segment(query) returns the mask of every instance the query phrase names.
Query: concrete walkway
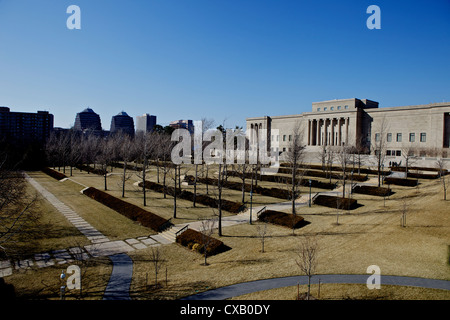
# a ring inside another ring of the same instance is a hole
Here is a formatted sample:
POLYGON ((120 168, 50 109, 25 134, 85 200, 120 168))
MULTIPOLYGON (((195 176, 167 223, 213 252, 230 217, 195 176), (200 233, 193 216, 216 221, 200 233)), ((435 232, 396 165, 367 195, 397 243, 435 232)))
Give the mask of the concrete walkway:
POLYGON ((116 254, 109 257, 113 263, 113 268, 111 276, 103 297, 103 300, 131 300, 129 294, 129 290, 131 283, 133 271, 133 261, 128 255, 124 254, 116 254))
MULTIPOLYGON (((182 300, 223 300, 255 292, 285 287, 294 286, 298 284, 307 286, 308 280, 307 276, 293 276, 291 277, 273 278, 241 283, 214 289, 183 298, 182 300)), ((450 281, 412 277, 381 275, 381 287, 384 285, 393 285, 419 287, 437 289, 450 290, 450 281)), ((335 283, 358 284, 366 284, 367 280, 370 275, 347 275, 331 274, 329 275, 317 275, 312 277, 311 284, 318 283, 319 279, 321 283, 335 283)))

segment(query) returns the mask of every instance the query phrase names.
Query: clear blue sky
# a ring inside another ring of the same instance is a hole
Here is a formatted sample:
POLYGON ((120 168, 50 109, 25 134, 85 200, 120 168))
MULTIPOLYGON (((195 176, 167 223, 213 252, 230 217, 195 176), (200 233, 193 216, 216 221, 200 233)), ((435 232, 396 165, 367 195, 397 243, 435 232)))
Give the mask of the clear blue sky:
POLYGON ((225 121, 226 128, 245 124, 245 117, 296 114, 311 110, 311 102, 354 97, 376 100, 383 107, 450 101, 450 0, 382 1, 220 0, 131 0, 127 1, 105 0, 0 0, 0 105, 8 106, 14 111, 34 112, 46 109, 55 115, 55 126, 67 128, 73 125, 76 113, 89 106, 101 116, 103 128, 109 130, 111 117, 123 110, 133 117, 146 113, 156 115, 159 124, 166 125, 173 120, 211 118, 219 124, 225 121), (381 30, 370 30, 366 27, 367 7, 373 3, 381 8, 381 30), (70 30, 66 28, 67 8, 72 3, 81 8, 81 30, 70 30))

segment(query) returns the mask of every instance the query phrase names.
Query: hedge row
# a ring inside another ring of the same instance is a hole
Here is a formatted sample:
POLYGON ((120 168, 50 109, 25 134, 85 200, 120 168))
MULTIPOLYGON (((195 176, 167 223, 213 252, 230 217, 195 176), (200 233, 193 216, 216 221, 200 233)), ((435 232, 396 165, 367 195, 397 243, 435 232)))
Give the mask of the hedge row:
MULTIPOLYGON (((244 187, 245 192, 250 192, 251 190, 255 193, 267 196, 283 199, 290 199, 291 192, 287 190, 278 188, 267 188, 253 185, 253 190, 251 184, 245 184, 244 187)), ((242 183, 240 182, 223 181, 223 187, 234 190, 242 191, 242 183)), ((209 178, 203 178, 197 177, 197 182, 212 185, 217 185, 218 181, 217 179, 209 178)), ((195 179, 193 176, 185 176, 185 181, 192 184, 195 179)))
POLYGON ((104 174, 108 172, 102 169, 93 168, 88 165, 77 165, 76 168, 92 173, 100 175, 106 175, 104 174))
MULTIPOLYGON (((273 182, 287 184, 292 184, 292 178, 290 177, 275 175, 257 175, 258 180, 261 180, 269 182, 273 182)), ((329 183, 311 179, 311 187, 322 189, 326 189, 330 190, 335 189, 337 183, 329 183)), ((309 179, 304 179, 300 180, 300 185, 307 187, 309 187, 309 179)), ((228 171, 228 176, 235 176, 239 177, 241 174, 234 171, 228 171)), ((251 172, 246 175, 247 178, 251 178, 251 172)))
POLYGON ((308 224, 304 219, 304 218, 300 216, 281 212, 272 210, 265 210, 258 216, 258 220, 261 221, 270 223, 290 228, 291 229, 300 228, 308 224))
POLYGON ((183 246, 196 251, 200 253, 204 254, 204 240, 208 240, 207 243, 207 247, 206 251, 208 257, 216 254, 218 254, 231 249, 231 248, 227 246, 221 241, 211 237, 204 235, 200 232, 192 229, 188 229, 176 237, 176 242, 183 246))
POLYGON ((52 177, 58 180, 62 180, 63 179, 68 177, 62 173, 59 172, 54 170, 47 167, 44 167, 41 171, 52 177))
MULTIPOLYGON (((302 164, 298 166, 301 168, 317 170, 325 171, 328 168, 329 171, 342 171, 342 168, 338 166, 327 166, 307 164, 302 164)), ((370 168, 362 167, 363 168, 359 168, 360 175, 361 174, 378 174, 378 171, 370 168)), ((353 166, 349 166, 351 167, 346 168, 346 172, 350 172, 353 170, 354 172, 358 172, 358 168, 357 167, 353 168, 353 166)), ((280 167, 288 167, 291 165, 288 163, 282 163, 281 162, 280 167)))
MULTIPOLYGON (((221 207, 222 209, 231 213, 238 213, 244 210, 245 206, 241 203, 223 199, 221 201, 221 207)), ((196 202, 213 208, 218 208, 218 200, 209 196, 201 194, 196 194, 196 202)), ((194 193, 186 190, 181 190, 177 189, 177 198, 192 201, 194 200, 194 193)), ((157 192, 164 193, 164 186, 155 182, 147 181, 145 183, 145 187, 152 190, 157 192)), ((173 187, 166 186, 165 189, 167 194, 172 196, 175 194, 173 187)), ((142 181, 138 185, 142 187, 142 181)))
POLYGON ((340 209, 347 210, 352 210, 357 208, 357 201, 356 199, 344 198, 337 196, 322 195, 318 195, 314 200, 314 204, 325 206, 327 207, 340 209))
POLYGON ((387 177, 383 179, 385 184, 390 184, 404 186, 411 186, 409 187, 417 186, 418 184, 418 180, 416 179, 398 178, 387 177))
POLYGON ((392 194, 392 192, 390 188, 362 185, 358 185, 353 188, 353 193, 364 194, 378 196, 388 196, 392 194))
MULTIPOLYGON (((329 178, 331 173, 331 178, 336 179, 342 179, 342 174, 333 172, 329 172, 314 170, 303 170, 304 172, 304 176, 318 177, 325 178, 329 178)), ((367 180, 367 175, 355 174, 354 172, 353 176, 353 178, 351 174, 347 174, 347 175, 346 179, 350 180, 351 178, 352 180, 361 182, 367 180)), ((279 173, 286 173, 291 174, 292 172, 292 168, 288 167, 280 167, 278 170, 279 173)))
POLYGON ((115 197, 107 193, 92 187, 89 187, 83 191, 84 194, 110 208, 132 220, 138 222, 142 225, 151 229, 158 232, 162 231, 171 225, 170 221, 159 216, 153 213, 143 209, 135 205, 122 200, 115 197))

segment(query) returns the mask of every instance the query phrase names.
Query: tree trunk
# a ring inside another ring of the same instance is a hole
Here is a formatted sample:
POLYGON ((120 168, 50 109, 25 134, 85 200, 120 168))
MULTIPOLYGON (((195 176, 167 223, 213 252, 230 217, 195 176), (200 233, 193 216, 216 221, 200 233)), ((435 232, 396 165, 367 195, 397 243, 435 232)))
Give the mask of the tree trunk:
POLYGON ((198 168, 198 164, 196 164, 195 167, 195 171, 194 188, 193 203, 193 207, 196 207, 196 199, 197 183, 198 168))
POLYGON ((147 161, 146 157, 144 157, 143 166, 142 180, 143 186, 143 205, 146 206, 146 189, 145 185, 146 179, 146 170, 147 161))
POLYGON ((123 179, 122 184, 122 198, 126 197, 125 196, 125 183, 126 171, 127 163, 128 162, 124 161, 123 179))
POLYGON ((174 170, 175 175, 174 180, 174 196, 173 194, 174 205, 173 218, 176 218, 176 207, 177 189, 177 167, 175 167, 174 170))
POLYGON ((222 210, 221 206, 222 186, 221 178, 222 172, 221 174, 222 166, 223 165, 219 164, 218 187, 218 209, 219 213, 218 228, 218 235, 221 236, 222 236, 222 210))
POLYGON ((291 189, 292 196, 291 194, 292 200, 292 213, 295 217, 296 213, 295 202, 295 180, 296 162, 294 161, 292 168, 292 191, 291 189))

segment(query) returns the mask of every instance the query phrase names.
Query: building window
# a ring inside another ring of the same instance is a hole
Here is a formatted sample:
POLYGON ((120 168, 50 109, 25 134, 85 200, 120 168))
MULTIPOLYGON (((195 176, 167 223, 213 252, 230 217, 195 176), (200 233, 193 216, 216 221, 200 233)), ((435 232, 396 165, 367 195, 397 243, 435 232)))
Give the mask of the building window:
POLYGON ((292 135, 289 135, 288 139, 290 140, 288 141, 292 141, 292 135))
POLYGON ((283 141, 286 141, 286 135, 283 135, 283 141))
POLYGON ((348 109, 348 105, 344 105, 346 106, 343 108, 348 109))
POLYGON ((420 142, 426 142, 426 133, 421 133, 420 136, 420 142))
POLYGON ((317 108, 318 113, 320 110, 320 108, 317 108))
POLYGON ((327 111, 327 107, 324 107, 324 111, 327 111))
POLYGON ((380 141, 380 133, 375 133, 375 141, 378 142, 380 141))
POLYGON ((329 108, 331 109, 329 110, 334 110, 334 106, 333 106, 329 108))
POLYGON ((401 156, 401 150, 396 150, 396 156, 401 156))
POLYGON ((402 142, 402 133, 397 133, 396 141, 398 142, 402 142))
POLYGON ((274 135, 271 135, 271 141, 274 141, 274 135))
POLYGON ((391 156, 391 150, 386 150, 386 154, 387 156, 391 156))
POLYGON ((337 110, 341 110, 341 106, 337 106, 337 110))
POLYGON ((415 142, 415 133, 410 133, 409 136, 409 142, 415 142))
POLYGON ((388 133, 387 136, 387 142, 391 142, 392 140, 392 133, 388 133))
POLYGON ((279 141, 279 135, 276 135, 276 141, 279 141))

